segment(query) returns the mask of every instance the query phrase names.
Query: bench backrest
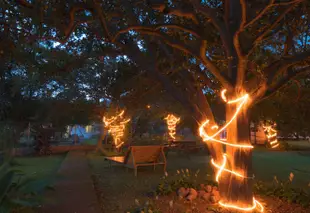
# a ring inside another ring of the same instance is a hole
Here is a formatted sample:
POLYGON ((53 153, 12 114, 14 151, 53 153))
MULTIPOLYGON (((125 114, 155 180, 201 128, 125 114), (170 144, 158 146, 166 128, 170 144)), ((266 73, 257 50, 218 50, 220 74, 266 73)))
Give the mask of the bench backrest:
MULTIPOLYGON (((126 155, 125 164, 127 161, 131 161, 130 155, 132 155, 136 164, 140 163, 153 162, 157 160, 163 153, 163 146, 155 145, 157 146, 131 146, 129 150, 127 157, 126 155)), ((127 162, 129 163, 131 163, 131 162, 127 162)))

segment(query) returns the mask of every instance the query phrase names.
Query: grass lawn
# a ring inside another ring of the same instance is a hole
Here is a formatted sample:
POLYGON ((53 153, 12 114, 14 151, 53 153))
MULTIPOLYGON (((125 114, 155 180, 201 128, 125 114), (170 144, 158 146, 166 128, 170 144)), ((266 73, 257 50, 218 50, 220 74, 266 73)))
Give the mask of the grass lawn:
MULTIPOLYGON (((87 156, 93 173, 97 178, 97 189, 104 204, 104 212, 111 212, 118 213, 125 212, 134 205, 136 199, 142 201, 147 199, 147 193, 157 186, 163 176, 163 170, 159 165, 155 172, 152 168, 144 168, 138 169, 138 177, 134 178, 134 174, 132 169, 127 172, 125 168, 116 165, 109 169, 108 163, 104 161, 104 157, 92 154, 87 156)), ((296 152, 277 152, 255 151, 253 154, 253 164, 256 180, 272 182, 274 175, 280 180, 287 180, 291 171, 295 176, 293 182, 296 187, 307 187, 310 180, 310 156, 301 155, 296 152)), ((197 182, 202 183, 207 179, 213 179, 212 169, 209 163, 210 160, 208 156, 198 156, 193 155, 189 156, 181 156, 171 152, 168 157, 168 162, 167 169, 169 176, 176 173, 177 170, 184 169, 188 169, 194 172, 200 170, 197 182)))
POLYGON ((310 181, 310 153, 305 153, 307 154, 302 155, 297 152, 264 152, 257 151, 253 153, 253 167, 255 171, 255 175, 258 180, 267 181, 271 181, 275 175, 280 180, 287 180, 290 173, 293 172, 294 176, 293 184, 299 187, 307 187, 310 181))
POLYGON ((81 143, 83 145, 96 145, 98 140, 98 138, 96 137, 91 137, 91 138, 83 140, 81 143))
POLYGON ((305 149, 310 150, 310 142, 307 140, 303 140, 299 141, 284 141, 286 142, 294 148, 305 149))
POLYGON ((66 154, 56 154, 58 155, 44 156, 36 156, 20 157, 16 157, 15 160, 20 165, 16 166, 17 169, 22 171, 29 177, 41 178, 48 177, 54 177, 66 154))

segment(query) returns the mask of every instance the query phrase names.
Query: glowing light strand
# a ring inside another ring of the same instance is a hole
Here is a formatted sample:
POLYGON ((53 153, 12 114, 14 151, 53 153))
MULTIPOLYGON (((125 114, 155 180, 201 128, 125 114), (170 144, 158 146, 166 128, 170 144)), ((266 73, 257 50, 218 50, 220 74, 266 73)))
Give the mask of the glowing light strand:
POLYGON ((175 134, 176 136, 176 127, 177 123, 181 122, 180 121, 180 118, 177 117, 172 114, 168 114, 166 118, 164 119, 167 120, 167 125, 169 133, 169 135, 172 141, 176 139, 175 134))
POLYGON ((124 143, 122 140, 123 135, 124 137, 124 132, 126 127, 126 123, 127 123, 131 120, 129 119, 123 119, 124 111, 124 109, 121 113, 115 116, 113 116, 110 118, 103 117, 103 121, 105 125, 108 129, 108 132, 110 132, 113 138, 114 142, 114 144, 117 149, 121 147, 124 143))
POLYGON ((264 131, 266 134, 266 136, 270 145, 271 145, 271 148, 275 148, 279 146, 279 144, 277 140, 277 130, 276 130, 271 126, 273 125, 268 125, 270 126, 263 126, 264 131))
MULTIPOLYGON (((207 141, 219 143, 229 146, 245 149, 252 149, 253 147, 252 145, 244 144, 238 144, 232 143, 222 139, 216 139, 215 137, 225 130, 236 118, 244 105, 245 105, 249 98, 249 95, 247 94, 239 98, 232 100, 227 100, 225 93, 226 93, 226 89, 221 92, 222 99, 228 104, 238 104, 236 111, 232 117, 224 126, 220 128, 216 125, 211 127, 212 130, 218 130, 212 136, 208 135, 205 130, 207 124, 209 124, 209 120, 205 120, 200 126, 199 131, 200 136, 202 137, 203 141, 207 142, 207 141)), ((211 159, 211 162, 214 167, 218 169, 216 176, 216 181, 219 183, 222 172, 228 172, 238 177, 243 178, 253 178, 255 177, 247 177, 243 174, 226 168, 227 164, 227 156, 225 153, 223 156, 223 160, 221 165, 215 163, 214 159, 211 159)), ((222 207, 229 208, 244 211, 251 211, 257 208, 260 212, 264 212, 264 208, 253 196, 253 205, 249 207, 241 207, 237 205, 230 203, 224 203, 223 201, 219 201, 219 205, 224 206, 222 207)))

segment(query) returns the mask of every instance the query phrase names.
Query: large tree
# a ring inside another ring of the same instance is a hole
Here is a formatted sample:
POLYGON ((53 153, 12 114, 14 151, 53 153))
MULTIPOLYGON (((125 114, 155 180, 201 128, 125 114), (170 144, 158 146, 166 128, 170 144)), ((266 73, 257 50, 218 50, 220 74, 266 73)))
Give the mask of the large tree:
MULTIPOLYGON (((249 109, 263 99, 272 95, 292 79, 309 71, 309 1, 304 0, 278 1, 273 0, 267 1, 259 0, 247 1, 243 0, 175 1, 152 0, 146 1, 72 1, 51 6, 47 3, 45 7, 19 0, 19 8, 32 11, 39 11, 44 16, 51 17, 57 13, 63 15, 49 21, 41 17, 40 22, 44 31, 38 39, 50 38, 56 32, 48 29, 58 29, 59 36, 51 38, 64 44, 70 44, 73 34, 80 32, 80 26, 89 33, 86 37, 90 40, 99 41, 103 50, 102 54, 110 54, 111 48, 116 53, 126 54, 129 58, 155 79, 192 114, 198 124, 208 118, 211 125, 216 125, 212 109, 203 93, 208 82, 215 79, 226 89, 228 99, 233 99, 248 94, 250 98, 240 112, 239 116, 231 124, 227 130, 229 142, 250 144, 248 115, 249 109), (167 70, 178 70, 178 79, 167 76, 167 70), (168 63, 172 67, 162 66, 164 58, 168 59, 168 63), (179 61, 182 56, 184 61, 179 61)), ((220 191, 223 202, 230 203, 241 203, 242 206, 247 207, 253 204, 252 188, 253 180, 249 178, 239 178, 228 172, 223 172, 219 184, 220 191)), ((243 176, 252 177, 251 158, 251 151, 229 146, 225 150, 228 157, 226 169, 242 171, 243 176)), ((219 164, 223 163, 223 148, 219 145, 209 143, 213 160, 219 164)), ((228 104, 226 108, 226 119, 230 120, 237 106, 228 104)), ((210 129, 205 129, 210 135, 214 132, 210 129)))
MULTIPOLYGON (((149 1, 133 7, 140 12, 133 12, 136 16, 136 24, 132 24, 132 18, 127 18, 127 26, 116 34, 113 39, 119 39, 121 34, 132 30, 159 40, 194 57, 202 63, 215 78, 219 80, 227 92, 229 99, 234 99, 249 93, 249 100, 236 118, 227 129, 227 140, 233 143, 242 144, 250 144, 249 133, 249 122, 248 115, 249 109, 261 100, 271 95, 293 78, 310 70, 309 62, 310 54, 308 35, 309 35, 309 1, 288 1, 276 2, 272 0, 268 2, 256 1, 247 2, 242 0, 220 1, 194 1, 149 1), (174 31, 183 32, 182 36, 174 31), (144 19, 142 15, 150 17, 144 19)), ((229 164, 228 169, 241 172, 246 178, 240 178, 228 172, 223 173, 219 182, 221 195, 223 202, 248 206, 252 204, 252 185, 251 151, 232 146, 226 146, 226 152, 229 164)), ((236 105, 228 104, 226 108, 226 121, 231 120, 236 110, 236 105)), ((224 161, 220 155, 214 155, 215 162, 220 165, 224 161)), ((209 117, 211 125, 217 124, 209 117)), ((201 117, 198 121, 202 122, 205 118, 201 117)), ((209 110, 201 107, 200 111, 209 110)), ((208 134, 214 133, 210 129, 208 134)), ((151 39, 147 37, 143 40, 151 39)))

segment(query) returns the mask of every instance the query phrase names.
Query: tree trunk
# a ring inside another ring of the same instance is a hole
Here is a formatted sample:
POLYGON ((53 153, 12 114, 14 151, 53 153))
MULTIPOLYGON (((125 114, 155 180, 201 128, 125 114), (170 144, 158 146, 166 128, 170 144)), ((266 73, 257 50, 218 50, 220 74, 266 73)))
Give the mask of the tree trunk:
POLYGON ((105 139, 106 133, 106 127, 105 129, 103 123, 101 126, 100 134, 97 142, 97 146, 96 150, 99 151, 97 150, 103 151, 102 141, 105 139))
MULTIPOLYGON (((248 207, 253 205, 253 193, 252 189, 253 185, 253 180, 251 177, 253 176, 252 169, 252 150, 248 148, 241 148, 229 146, 226 146, 227 161, 226 165, 226 169, 232 170, 237 172, 245 176, 246 178, 239 177, 235 175, 225 171, 222 174, 219 180, 219 188, 222 201, 225 203, 237 205, 241 207, 248 207)), ((245 144, 250 145, 250 137, 249 133, 250 129, 249 127, 248 112, 246 108, 242 109, 238 115, 227 128, 227 141, 231 143, 245 144)), ((226 123, 230 120, 236 111, 236 105, 227 105, 226 110, 226 123)))
POLYGON ((254 144, 257 145, 257 139, 256 136, 257 138, 257 133, 258 127, 256 123, 254 123, 254 131, 253 129, 254 135, 254 144))

